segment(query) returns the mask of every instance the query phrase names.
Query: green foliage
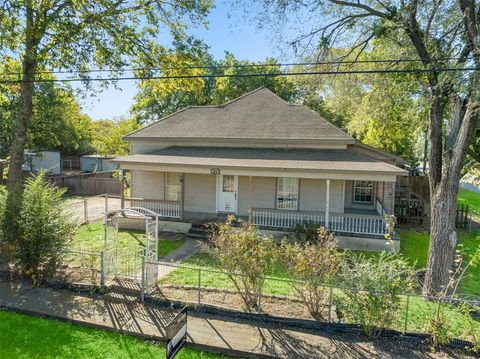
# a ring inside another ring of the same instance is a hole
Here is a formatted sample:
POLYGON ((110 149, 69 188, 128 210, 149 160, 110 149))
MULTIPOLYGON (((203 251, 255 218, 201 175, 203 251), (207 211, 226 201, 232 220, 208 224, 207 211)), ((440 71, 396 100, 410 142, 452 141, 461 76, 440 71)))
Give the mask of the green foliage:
POLYGON ((383 252, 379 256, 366 258, 361 254, 349 253, 349 260, 344 265, 338 277, 342 287, 342 294, 336 300, 338 308, 342 314, 348 321, 360 324, 367 335, 372 336, 378 335, 382 329, 390 327, 396 319, 400 302, 400 295, 411 292, 414 287, 414 270, 400 255, 383 252))
POLYGON ((233 223, 235 219, 233 216, 229 216, 226 222, 220 225, 210 238, 211 247, 210 251, 213 257, 218 260, 223 270, 235 286, 243 301, 247 310, 251 311, 255 309, 259 309, 257 305, 258 297, 261 292, 264 283, 265 277, 271 273, 273 269, 277 255, 276 244, 272 238, 261 236, 255 227, 242 223, 242 227, 234 227, 233 223))
POLYGON ((14 264, 19 272, 32 277, 34 283, 38 283, 54 273, 58 267, 62 251, 74 235, 76 227, 65 210, 63 198, 65 190, 57 188, 45 180, 45 172, 35 177, 29 178, 26 182, 21 209, 18 220, 19 228, 18 235, 13 244, 13 252, 14 264))
POLYGON ((441 301, 437 302, 437 309, 434 315, 431 316, 427 325, 427 330, 432 336, 432 341, 433 349, 435 350, 448 344, 455 338, 452 334, 452 329, 449 322, 447 318, 441 301))
POLYGON ((325 309, 328 305, 329 297, 330 292, 328 286, 334 284, 336 275, 341 267, 343 257, 337 250, 337 241, 333 233, 328 232, 324 227, 318 229, 316 240, 305 241, 292 244, 284 241, 281 247, 281 256, 283 265, 289 270, 292 280, 292 285, 308 309, 313 318, 321 322, 326 319, 325 309))
MULTIPOLYGON (((195 105, 215 105, 222 104, 236 98, 261 86, 265 86, 282 98, 291 102, 295 97, 296 91, 292 82, 284 77, 264 76, 253 76, 251 77, 225 77, 213 79, 205 77, 201 77, 190 79, 177 79, 160 81, 148 80, 139 82, 139 90, 135 98, 131 111, 135 120, 140 123, 150 123, 185 107, 195 105)), ((219 61, 215 61, 204 46, 197 44, 195 57, 179 52, 171 53, 158 59, 158 63, 162 64, 156 76, 170 76, 189 75, 200 76, 209 73, 218 74, 223 73, 231 75, 239 75, 247 73, 276 73, 280 70, 275 60, 267 59, 259 64, 272 66, 259 67, 253 62, 237 60, 232 54, 226 53, 225 58, 219 61), (218 67, 212 70, 205 68, 189 68, 189 66, 218 67)))
POLYGON ((92 145, 97 154, 106 155, 127 155, 129 152, 129 144, 121 139, 122 137, 131 132, 139 128, 140 126, 134 119, 118 119, 117 121, 107 120, 100 120, 92 123, 91 128, 92 145))
POLYGON ((298 224, 290 230, 295 240, 296 241, 302 244, 305 243, 311 243, 317 241, 317 232, 319 228, 315 222, 308 221, 304 221, 302 224, 298 224))
MULTIPOLYGON (((312 109, 333 123, 347 131, 363 142, 379 149, 403 156, 413 165, 417 163, 421 148, 420 141, 428 119, 428 104, 425 98, 423 78, 417 74, 386 75, 382 74, 352 74, 332 77, 314 76, 303 76, 295 77, 293 81, 297 89, 299 101, 312 109)), ((390 58, 410 58, 414 55, 393 41, 382 39, 373 42, 370 50, 365 51, 361 54, 353 53, 344 60, 355 60, 358 54, 358 60, 374 60, 390 58)), ((304 71, 314 71, 356 70, 357 66, 346 67, 331 65, 317 65, 293 67, 291 72, 304 71)), ((333 58, 342 58, 348 50, 339 48, 331 50, 333 58)), ((366 64, 361 66, 361 70, 372 70, 382 68, 383 64, 366 64)), ((396 65, 400 68, 408 69, 417 65, 413 63, 396 65)), ((308 61, 316 61, 316 55, 304 59, 308 61)))
MULTIPOLYGON (((88 116, 82 114, 73 90, 70 86, 51 82, 35 83, 35 94, 33 100, 35 110, 32 117, 27 133, 27 148, 34 150, 58 150, 67 155, 91 151, 91 132, 90 128, 91 120, 88 116)), ((19 84, 0 84, 0 157, 6 154, 11 145, 16 114, 19 109, 19 84)), ((0 72, 20 71, 20 63, 10 58, 4 58, 0 65, 0 72)), ((54 79, 51 75, 44 75, 45 78, 54 79)))

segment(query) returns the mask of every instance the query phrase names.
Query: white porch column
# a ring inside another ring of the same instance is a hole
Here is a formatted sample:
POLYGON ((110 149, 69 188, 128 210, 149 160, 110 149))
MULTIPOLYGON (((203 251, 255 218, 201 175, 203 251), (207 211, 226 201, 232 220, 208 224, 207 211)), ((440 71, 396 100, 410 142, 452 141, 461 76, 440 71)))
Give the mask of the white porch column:
POLYGON ((248 179, 248 223, 251 224, 252 224, 252 193, 253 181, 252 176, 249 176, 248 179))
POLYGON ((325 228, 327 228, 328 230, 329 225, 329 221, 330 203, 330 181, 328 178, 326 181, 326 198, 325 217, 325 228))

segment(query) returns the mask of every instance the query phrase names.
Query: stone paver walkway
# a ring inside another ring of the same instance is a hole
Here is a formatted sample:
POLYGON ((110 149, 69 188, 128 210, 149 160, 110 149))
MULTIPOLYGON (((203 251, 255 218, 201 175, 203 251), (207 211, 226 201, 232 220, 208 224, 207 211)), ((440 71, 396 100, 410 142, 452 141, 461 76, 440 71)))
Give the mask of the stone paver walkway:
MULTIPOLYGON (((354 338, 349 340, 327 336, 323 333, 305 332, 258 323, 208 316, 196 312, 188 316, 188 342, 190 346, 207 349, 216 348, 221 351, 257 357, 304 358, 421 358, 432 357, 430 353, 423 353, 401 348, 398 353, 391 353, 370 343, 354 338)), ((172 309, 139 303, 134 297, 90 297, 76 294, 70 291, 36 288, 24 283, 16 284, 0 280, 0 305, 15 310, 25 311, 74 321, 78 323, 101 325, 118 331, 164 339, 164 326, 177 312, 172 309)))

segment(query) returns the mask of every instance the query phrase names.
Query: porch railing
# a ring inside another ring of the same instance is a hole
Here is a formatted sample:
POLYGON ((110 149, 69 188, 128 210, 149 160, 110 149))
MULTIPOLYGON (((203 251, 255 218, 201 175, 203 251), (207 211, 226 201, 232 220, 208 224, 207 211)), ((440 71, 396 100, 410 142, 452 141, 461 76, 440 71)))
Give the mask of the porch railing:
POLYGON ((159 217, 174 218, 180 219, 183 217, 181 201, 156 200, 152 199, 134 198, 125 198, 125 203, 130 207, 141 207, 146 208, 156 213, 159 217))
MULTIPOLYGON (((251 208, 251 218, 252 224, 257 226, 284 229, 288 229, 294 227, 307 221, 320 225, 325 225, 325 213, 312 211, 294 211, 273 209, 257 208, 251 208)), ((369 235, 379 235, 383 236, 386 232, 386 226, 383 217, 379 216, 373 216, 352 214, 334 213, 330 213, 328 229, 340 233, 362 234, 369 235)))

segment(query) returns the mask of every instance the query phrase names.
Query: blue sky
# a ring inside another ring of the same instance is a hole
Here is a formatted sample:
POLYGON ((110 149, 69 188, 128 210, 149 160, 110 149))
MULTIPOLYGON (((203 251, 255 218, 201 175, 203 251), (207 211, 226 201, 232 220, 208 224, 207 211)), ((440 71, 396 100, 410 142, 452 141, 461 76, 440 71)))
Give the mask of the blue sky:
MULTIPOLYGON (((210 48, 210 53, 217 59, 223 58, 226 50, 239 59, 247 59, 253 61, 263 60, 267 57, 279 58, 281 52, 275 49, 275 43, 269 39, 270 35, 266 30, 259 30, 251 20, 244 19, 240 10, 229 17, 228 13, 232 13, 231 7, 224 2, 217 1, 215 7, 208 17, 209 24, 208 29, 200 28, 194 29, 188 32, 203 40, 210 48)), ((95 120, 128 115, 129 110, 136 92, 136 86, 134 81, 120 81, 117 89, 111 87, 92 98, 87 98, 81 102, 83 111, 95 120)))

